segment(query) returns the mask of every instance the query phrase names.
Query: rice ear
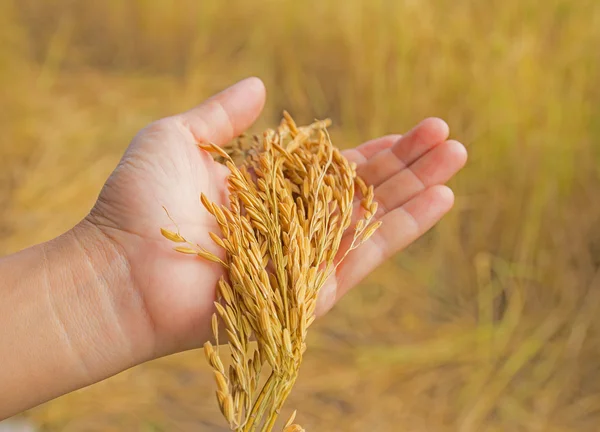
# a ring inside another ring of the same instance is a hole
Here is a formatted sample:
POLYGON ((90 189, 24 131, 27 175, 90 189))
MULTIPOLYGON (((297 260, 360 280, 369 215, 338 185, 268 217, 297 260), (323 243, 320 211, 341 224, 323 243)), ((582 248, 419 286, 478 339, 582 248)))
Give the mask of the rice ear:
MULTIPOLYGON (((353 238, 349 250, 357 247, 375 233, 382 222, 370 223, 377 210, 373 188, 356 176, 356 165, 348 162, 340 151, 334 147, 326 130, 330 122, 318 121, 308 126, 298 127, 289 113, 285 112, 279 127, 247 140, 237 140, 228 148, 222 148, 210 143, 198 145, 202 149, 221 156, 231 173, 226 186, 229 194, 229 207, 210 201, 204 193, 199 196, 202 204, 212 216, 222 234, 208 233, 212 241, 227 252, 223 260, 199 245, 177 246, 176 251, 186 254, 194 254, 205 260, 222 263, 225 275, 218 283, 214 313, 211 325, 217 344, 205 343, 205 356, 213 370, 217 386, 217 400, 222 413, 233 431, 249 432, 263 424, 261 431, 271 431, 280 410, 295 383, 306 347, 307 330, 315 319, 316 300, 322 286, 346 254, 339 253, 342 239, 352 222, 355 188, 361 192, 361 209, 364 213, 352 231, 353 238), (230 349, 230 364, 227 375, 219 353, 219 323, 230 349), (269 367, 273 370, 266 382, 259 389, 261 371, 269 367), (235 164, 229 154, 245 154, 245 158, 235 164), (256 339, 256 348, 249 342, 256 339)), ((294 423, 295 410, 284 426, 284 432, 304 432, 303 428, 294 423)), ((179 233, 162 230, 163 236, 172 241, 186 241, 179 233)))

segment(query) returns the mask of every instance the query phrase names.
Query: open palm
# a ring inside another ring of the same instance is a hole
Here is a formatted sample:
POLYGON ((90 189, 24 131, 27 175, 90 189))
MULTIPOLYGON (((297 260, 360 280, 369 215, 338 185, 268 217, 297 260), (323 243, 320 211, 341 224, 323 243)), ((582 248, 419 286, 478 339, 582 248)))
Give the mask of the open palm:
MULTIPOLYGON (((248 128, 261 112, 266 96, 261 80, 250 78, 235 85, 188 112, 153 123, 135 137, 117 168, 110 177, 88 219, 97 226, 122 252, 130 270, 132 295, 138 295, 145 320, 153 339, 154 355, 163 355, 200 346, 209 336, 215 286, 223 271, 219 265, 172 252, 172 244, 160 236, 159 227, 176 228, 161 207, 166 208, 185 237, 216 253, 220 253, 210 239, 209 232, 219 232, 211 215, 202 208, 199 198, 201 191, 213 201, 226 202, 226 168, 214 162, 210 156, 196 147, 197 142, 209 141, 222 145, 248 128)), ((365 244, 351 253, 322 290, 318 312, 324 313, 345 293, 392 254, 407 246, 431 227, 453 206, 453 193, 443 185, 466 163, 466 150, 460 143, 448 139, 448 126, 440 119, 426 119, 404 136, 394 135, 373 140, 345 152, 347 158, 357 163, 359 175, 368 183, 375 185, 375 197, 379 204, 378 217, 384 222, 380 230, 365 244)))

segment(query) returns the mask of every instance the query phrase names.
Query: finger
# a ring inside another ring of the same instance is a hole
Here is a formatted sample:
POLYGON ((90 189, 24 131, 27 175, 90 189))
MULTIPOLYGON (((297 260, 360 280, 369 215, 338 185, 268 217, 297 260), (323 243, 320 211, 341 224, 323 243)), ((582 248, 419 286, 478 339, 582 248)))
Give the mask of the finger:
POLYGON ((467 152, 464 146, 457 141, 449 140, 435 147, 412 164, 387 180, 375 189, 375 199, 378 203, 382 212, 399 207, 419 193, 432 186, 445 183, 465 165, 467 158, 467 152))
POLYGON ((188 111, 177 116, 198 142, 209 141, 221 145, 226 143, 243 132, 254 123, 262 110, 265 102, 266 93, 264 85, 260 79, 254 77, 242 80, 218 94, 210 98, 200 105, 188 111))
MULTIPOLYGON (((323 314, 328 310, 346 293, 393 254, 405 248, 431 228, 452 208, 454 201, 454 195, 448 187, 440 185, 436 185, 420 193, 402 206, 392 210, 381 218, 382 225, 367 242, 349 253, 345 260, 339 266, 335 275, 330 278, 321 291, 317 308, 318 314, 323 314)), ((343 241, 341 249, 348 248, 352 240, 351 236, 347 236, 343 241)))
POLYGON ((376 187, 412 163, 421 156, 437 145, 444 142, 448 138, 449 132, 448 126, 443 120, 436 118, 429 118, 424 120, 400 139, 391 147, 387 150, 379 152, 366 163, 361 166, 358 173, 367 184, 371 184, 376 187))
POLYGON ((401 138, 401 135, 395 134, 397 135, 388 135, 368 141, 352 149, 345 150, 343 154, 349 161, 354 162, 359 166, 367 162, 373 156, 381 151, 389 148, 397 141, 401 138))
MULTIPOLYGON (((465 147, 457 141, 449 140, 435 147, 416 161, 410 166, 400 171, 375 189, 375 200, 378 204, 377 218, 381 216, 390 210, 400 206, 425 189, 438 184, 444 184, 466 164, 467 154, 465 147)), ((354 223, 364 216, 358 199, 354 205, 354 209, 352 217, 354 223)))

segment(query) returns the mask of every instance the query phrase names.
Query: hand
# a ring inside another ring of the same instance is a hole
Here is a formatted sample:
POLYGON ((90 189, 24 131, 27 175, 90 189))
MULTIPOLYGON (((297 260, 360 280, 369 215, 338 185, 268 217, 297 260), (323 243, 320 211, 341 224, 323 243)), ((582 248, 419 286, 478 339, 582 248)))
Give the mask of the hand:
MULTIPOLYGON (((227 169, 213 161, 211 157, 195 145, 203 140, 222 145, 248 128, 260 114, 265 98, 265 88, 259 79, 250 78, 235 85, 188 112, 153 123, 135 137, 117 168, 108 180, 87 220, 97 227, 121 252, 128 265, 131 295, 139 297, 139 325, 150 329, 138 333, 151 335, 152 341, 138 341, 150 346, 154 357, 201 346, 209 337, 215 286, 223 271, 219 265, 174 252, 172 243, 163 238, 158 230, 162 227, 175 228, 163 210, 164 205, 186 238, 218 254, 208 232, 220 232, 211 215, 203 209, 199 199, 201 191, 212 201, 225 202, 227 169)), ((457 141, 447 141, 449 127, 440 119, 427 119, 404 136, 394 135, 377 139, 345 152, 347 158, 357 163, 359 173, 368 184, 374 184, 380 211, 378 216, 384 223, 379 232, 357 250, 352 252, 324 288, 319 311, 324 313, 345 293, 392 254, 407 246, 431 227, 453 206, 453 195, 450 189, 441 185, 452 177, 466 162, 466 149, 457 141)))

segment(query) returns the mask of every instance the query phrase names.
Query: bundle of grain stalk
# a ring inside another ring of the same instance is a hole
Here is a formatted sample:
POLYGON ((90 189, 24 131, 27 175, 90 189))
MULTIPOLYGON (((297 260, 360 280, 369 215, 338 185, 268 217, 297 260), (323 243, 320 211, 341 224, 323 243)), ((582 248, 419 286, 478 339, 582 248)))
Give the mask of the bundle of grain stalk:
MULTIPOLYGON (((211 233, 212 240, 225 251, 226 258, 221 259, 200 246, 190 243, 179 233, 162 230, 163 235, 172 241, 188 244, 174 248, 180 252, 195 255, 218 263, 224 267, 224 276, 219 280, 212 325, 216 345, 208 342, 204 345, 205 353, 216 379, 218 404, 231 429, 238 432, 271 431, 283 404, 295 383, 306 347, 307 330, 315 319, 315 310, 319 291, 347 254, 369 238, 381 224, 373 221, 377 209, 372 185, 368 187, 356 174, 356 165, 349 162, 333 144, 327 131, 328 121, 318 121, 306 127, 298 127, 288 113, 284 113, 284 119, 276 130, 268 129, 262 136, 242 137, 227 147, 222 148, 212 144, 201 144, 200 149, 213 153, 217 162, 224 163, 231 172, 228 178, 229 206, 218 205, 201 196, 202 203, 217 221, 222 235, 211 233), (220 340, 219 327, 224 328, 230 350, 230 365, 226 371, 219 349, 220 340), (266 381, 261 378, 264 367, 268 372, 266 381)), ((301 432, 303 428, 294 423, 295 411, 284 427, 284 432, 301 432)))

